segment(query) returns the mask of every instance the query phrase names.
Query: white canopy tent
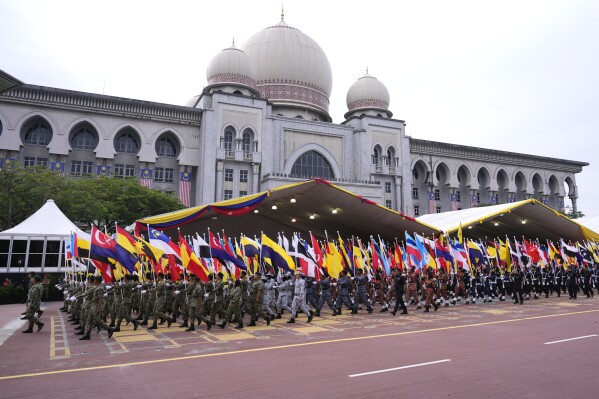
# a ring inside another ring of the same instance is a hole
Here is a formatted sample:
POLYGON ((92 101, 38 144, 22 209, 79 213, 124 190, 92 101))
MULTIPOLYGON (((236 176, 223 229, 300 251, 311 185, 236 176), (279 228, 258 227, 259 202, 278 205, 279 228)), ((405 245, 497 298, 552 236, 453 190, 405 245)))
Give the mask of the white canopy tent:
POLYGON ((59 271, 65 262, 65 240, 70 238, 72 232, 77 231, 77 226, 68 219, 57 206, 54 201, 50 199, 37 211, 21 223, 13 228, 0 232, 0 273, 17 272, 27 272, 31 271, 44 272, 44 268, 49 268, 53 271, 59 271))

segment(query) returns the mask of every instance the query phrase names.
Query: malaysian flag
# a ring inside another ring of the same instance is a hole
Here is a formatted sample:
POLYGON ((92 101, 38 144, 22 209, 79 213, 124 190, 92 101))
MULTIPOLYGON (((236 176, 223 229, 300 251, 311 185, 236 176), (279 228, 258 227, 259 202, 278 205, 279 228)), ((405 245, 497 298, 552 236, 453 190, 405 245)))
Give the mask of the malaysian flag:
POLYGON ((457 199, 458 197, 456 193, 452 193, 450 196, 451 202, 451 209, 452 211, 456 211, 458 208, 458 201, 457 199))
POLYGON ((57 172, 58 172, 58 174, 62 176, 64 175, 65 167, 65 163, 63 162, 51 162, 51 170, 57 172))
POLYGON ((97 165, 97 176, 104 176, 108 177, 110 176, 110 172, 111 166, 107 165, 97 165))
POLYGON ((179 196, 179 201, 188 208, 190 206, 190 202, 191 180, 191 172, 182 172, 180 173, 179 196))
POLYGON ((429 203, 429 213, 436 213, 436 207, 435 194, 434 192, 430 192, 428 193, 429 203))
POLYGON ((148 169, 141 168, 140 171, 140 185, 145 186, 143 187, 151 188, 152 176, 152 169, 146 168, 148 169))
POLYGON ((471 196, 471 201, 472 207, 474 207, 478 206, 478 194, 477 196, 476 194, 471 196))

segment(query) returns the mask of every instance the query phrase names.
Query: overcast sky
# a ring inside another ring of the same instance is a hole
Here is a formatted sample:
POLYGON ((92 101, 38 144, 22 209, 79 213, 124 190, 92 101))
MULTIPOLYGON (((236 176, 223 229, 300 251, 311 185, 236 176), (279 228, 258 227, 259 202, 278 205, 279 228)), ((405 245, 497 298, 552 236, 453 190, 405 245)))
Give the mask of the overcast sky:
MULTIPOLYGON (((346 111, 345 96, 349 87, 367 69, 389 88, 393 117, 407 121, 407 132, 411 137, 591 162, 577 178, 579 190, 579 209, 588 216, 599 216, 599 162, 595 161, 599 138, 599 1, 554 1, 362 1, 284 0, 285 21, 316 40, 328 56, 333 72, 333 88, 330 111, 334 122, 341 122, 346 111)), ((0 0, 0 68, 26 83, 182 105, 206 84, 205 71, 210 59, 235 39, 238 46, 255 33, 280 21, 281 1, 242 0, 236 1, 84 1, 0 0)))

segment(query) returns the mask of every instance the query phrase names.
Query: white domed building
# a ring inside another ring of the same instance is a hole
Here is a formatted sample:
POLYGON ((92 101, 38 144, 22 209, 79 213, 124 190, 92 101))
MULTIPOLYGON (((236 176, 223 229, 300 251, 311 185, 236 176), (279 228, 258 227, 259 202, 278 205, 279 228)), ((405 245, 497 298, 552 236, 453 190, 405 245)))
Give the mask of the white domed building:
POLYGON ((587 163, 421 140, 406 136, 404 120, 393 118, 390 94, 383 82, 367 72, 350 87, 336 87, 346 91, 347 110, 342 123, 333 123, 328 108, 333 85, 333 72, 326 54, 313 38, 288 24, 283 17, 278 23, 257 32, 238 47, 233 45, 217 53, 206 67, 206 87, 184 106, 157 103, 25 84, 0 93, 0 161, 14 159, 28 165, 42 165, 72 176, 107 174, 116 178, 135 176, 145 185, 177 196, 186 205, 193 206, 245 195, 314 177, 330 180, 353 192, 410 216, 467 208, 482 203, 502 203, 534 197, 557 209, 563 208, 566 195, 571 199, 575 211, 577 194, 575 176, 587 163))

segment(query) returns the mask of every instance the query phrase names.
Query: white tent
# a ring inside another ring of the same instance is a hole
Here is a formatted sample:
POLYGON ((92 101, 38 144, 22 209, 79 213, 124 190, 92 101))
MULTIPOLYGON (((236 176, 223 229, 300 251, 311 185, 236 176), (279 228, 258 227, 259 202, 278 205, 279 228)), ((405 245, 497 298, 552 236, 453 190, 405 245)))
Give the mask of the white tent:
POLYGON ((580 224, 551 208, 534 199, 528 199, 522 201, 491 206, 478 207, 436 214, 429 214, 421 216, 417 220, 436 227, 449 234, 455 235, 461 226, 463 235, 468 238, 481 239, 490 239, 508 237, 524 237, 555 241, 561 238, 572 241, 595 240, 599 239, 599 235, 593 227, 580 224))
POLYGON ((584 217, 579 219, 575 219, 576 222, 582 225, 587 228, 596 232, 599 232, 599 216, 596 216, 592 217, 584 217))
POLYGON ((13 228, 0 232, 0 272, 26 272, 30 271, 43 272, 45 267, 50 267, 60 269, 64 262, 65 240, 69 239, 73 231, 79 230, 58 208, 54 201, 50 199, 37 211, 21 223, 13 228))

